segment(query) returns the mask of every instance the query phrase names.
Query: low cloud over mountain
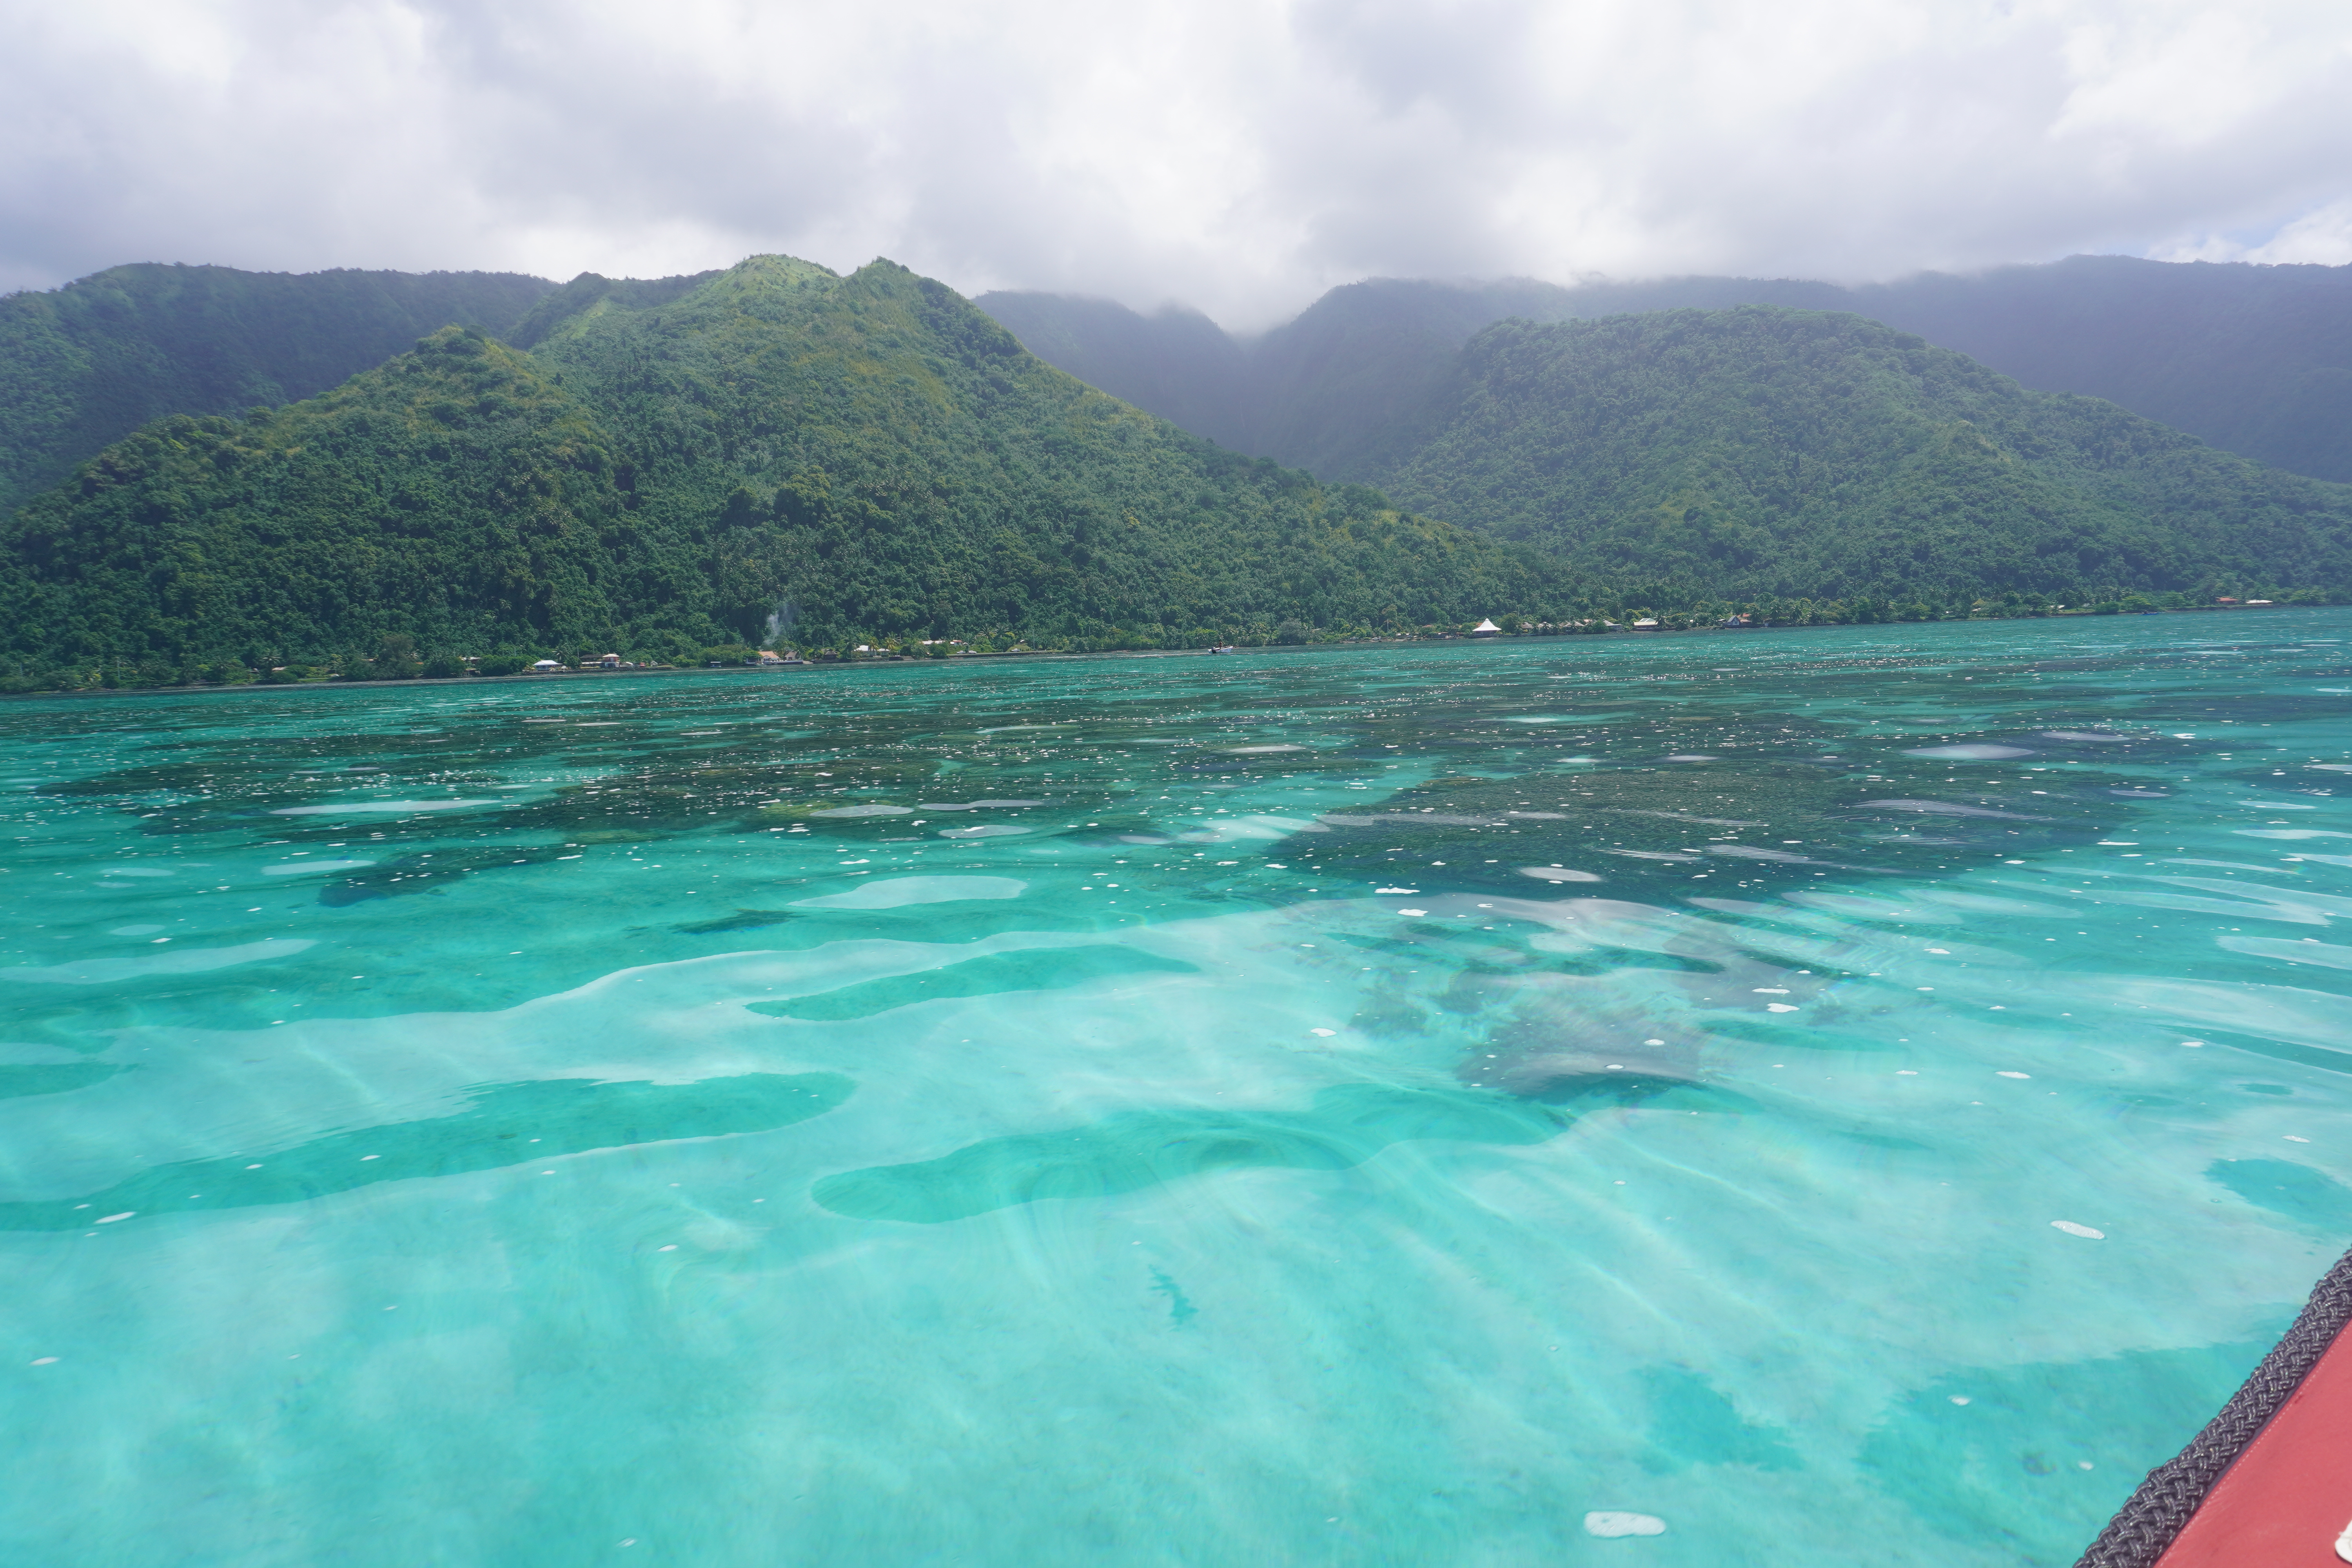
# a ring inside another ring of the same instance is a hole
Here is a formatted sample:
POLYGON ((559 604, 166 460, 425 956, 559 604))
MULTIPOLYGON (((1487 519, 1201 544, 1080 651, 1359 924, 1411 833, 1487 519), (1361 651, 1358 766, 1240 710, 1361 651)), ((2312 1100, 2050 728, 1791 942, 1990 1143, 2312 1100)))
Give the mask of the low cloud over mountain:
POLYGON ((1370 275, 1649 276, 1697 271, 1860 279, 2105 249, 2175 258, 2352 261, 2352 192, 2337 153, 2352 129, 2352 60, 2339 8, 2290 5, 1822 3, 1738 8, 1622 0, 1572 6, 1504 0, 960 5, 925 0, 883 8, 720 3, 457 5, 457 0, 191 0, 170 5, 64 7, 8 0, 0 77, 0 287, 47 287, 126 259, 188 260, 297 271, 336 265, 652 276, 722 267, 750 250, 786 250, 845 268, 886 253, 971 291, 1011 286, 1192 303, 1237 330, 1270 325, 1328 286, 1370 275))

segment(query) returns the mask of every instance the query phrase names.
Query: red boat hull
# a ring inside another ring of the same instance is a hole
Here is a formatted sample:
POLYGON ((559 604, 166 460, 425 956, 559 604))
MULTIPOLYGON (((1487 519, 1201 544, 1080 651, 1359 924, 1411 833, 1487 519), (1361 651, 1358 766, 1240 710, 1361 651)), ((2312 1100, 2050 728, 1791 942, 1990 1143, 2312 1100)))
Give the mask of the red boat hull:
POLYGON ((2079 1561, 2076 1568, 2328 1568, 2352 1563, 2352 1252, 2320 1280, 2294 1325, 2222 1410, 2179 1457, 2153 1471, 2079 1561))

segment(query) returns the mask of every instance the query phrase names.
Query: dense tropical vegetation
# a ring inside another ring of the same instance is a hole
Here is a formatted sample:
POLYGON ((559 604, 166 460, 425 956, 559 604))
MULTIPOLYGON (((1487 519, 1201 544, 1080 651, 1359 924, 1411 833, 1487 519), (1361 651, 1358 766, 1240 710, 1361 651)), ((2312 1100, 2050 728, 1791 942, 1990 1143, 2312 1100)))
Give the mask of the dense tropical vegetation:
POLYGON ((1546 324, 1506 321, 1475 337, 1383 481, 1404 504, 1542 549, 1581 579, 1642 584, 1653 602, 1761 597, 1935 603, 2010 594, 2075 605, 2126 593, 2227 592, 2231 584, 2319 592, 2352 588, 2352 489, 2267 469, 2095 399, 2031 392, 1965 357, 1852 314, 1748 306, 1725 311, 1678 310, 1546 324))
POLYGON ((423 665, 470 653, 614 651, 672 663, 770 636, 819 647, 927 637, 1052 646, 1149 646, 1276 637, 1283 624, 1414 626, 1532 601, 1544 574, 1527 551, 1392 509, 1380 496, 1222 451, 1045 365, 953 291, 882 261, 845 279, 789 258, 758 258, 667 297, 583 287, 570 313, 540 316, 530 353, 450 327, 320 397, 239 417, 175 416, 110 447, 9 522, 0 597, 5 653, 28 670, 150 680, 185 671, 423 665))
POLYGON ((1167 308, 1149 317, 1106 301, 1038 293, 990 293, 976 301, 1012 328, 1033 351, 1094 384, 1234 448, 1307 468, 1326 480, 1368 480, 1395 466, 1397 440, 1472 335, 1505 317, 1549 321, 1689 308, 1717 310, 1755 304, 1857 313, 1977 359, 2030 389, 2098 396, 2261 463, 2333 481, 2352 481, 2352 267, 2168 264, 2120 257, 2077 257, 1964 276, 1931 274, 1854 288, 1809 280, 1695 277, 1620 283, 1591 279, 1571 288, 1528 279, 1475 282, 1373 279, 1333 289, 1295 319, 1250 340, 1232 339, 1201 315, 1167 308))
MULTIPOLYGON (((1368 285, 1320 317, 1328 372, 1356 389, 1313 416, 1383 488, 1334 483, 1234 453, 1065 374, 936 281, 883 261, 845 277, 784 257, 656 280, 411 279, 444 296, 384 286, 366 331, 385 330, 384 300, 507 312, 503 337, 481 325, 446 325, 313 397, 205 413, 193 382, 158 394, 188 406, 106 446, 0 524, 0 688, 510 672, 613 651, 633 664, 734 661, 762 647, 944 657, 1015 647, 1094 649, 1460 634, 1493 615, 1507 634, 1580 635, 1637 626, 1796 625, 2125 610, 2242 599, 2330 599, 2352 590, 2352 489, 2263 468, 2110 405, 2024 389, 1968 359, 1853 315, 1749 306, 1588 320, 1504 320, 1433 360, 1423 353, 1521 285, 1496 285, 1471 305, 1429 301, 1432 285, 1368 285), (1377 385, 1390 308, 1421 300, 1418 369, 1377 385)), ((294 317, 251 302, 255 343, 206 362, 318 374, 365 348, 365 331, 309 344, 294 317)), ((48 338, 22 337, 6 374, 37 394, 48 338)), ((178 275, 215 269, 117 269, 151 292, 178 275)), ((184 296, 242 284, 179 279, 184 296)))
POLYGON ((450 323, 471 324, 496 335, 509 331, 554 285, 523 275, 334 270, 305 275, 253 273, 226 268, 142 264, 112 268, 55 290, 0 296, 0 516, 65 477, 100 448, 154 420, 176 414, 236 414, 317 395, 402 351, 421 335, 450 323))

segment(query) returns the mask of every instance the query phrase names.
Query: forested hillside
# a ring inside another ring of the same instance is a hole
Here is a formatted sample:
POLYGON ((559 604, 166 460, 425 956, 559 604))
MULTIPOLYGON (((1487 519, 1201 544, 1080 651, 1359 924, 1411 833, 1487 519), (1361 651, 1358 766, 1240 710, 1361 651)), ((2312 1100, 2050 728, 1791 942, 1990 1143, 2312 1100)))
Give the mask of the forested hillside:
POLYGON ((1015 334, 1028 351, 1086 383, 1236 451, 1255 452, 1252 411, 1239 401, 1247 375, 1245 351, 1204 314, 1171 308, 1146 316, 1111 301, 1049 294, 999 291, 974 301, 1015 334))
POLYGON ((1331 289, 1298 316, 1255 340, 1236 341, 1199 313, 1170 308, 1148 317, 1112 301, 1040 293, 991 292, 974 300, 1041 357, 1088 383, 1239 452, 1269 457, 1337 481, 1360 480, 1389 465, 1401 425, 1417 421, 1429 396, 1449 374, 1460 346, 1485 325, 1506 317, 1559 320, 1573 291, 1527 279, 1465 284, 1376 279, 1331 289))
POLYGON ((2262 468, 2096 399, 2032 392, 1965 357, 1852 314, 1747 307, 1724 311, 1676 310, 1548 324, 1501 321, 1473 339, 1416 427, 1400 433, 1401 458, 1378 477, 1402 504, 1542 549, 1587 579, 1650 584, 1655 598, 1929 599, 2011 591, 2077 603, 2114 588, 2161 592, 2241 582, 2338 591, 2352 588, 2352 489, 2262 468))
POLYGON ((845 278, 790 258, 758 258, 682 287, 572 287, 530 321, 531 353, 452 327, 319 397, 240 417, 176 416, 114 445, 9 521, 0 576, 0 630, 15 660, 36 667, 219 660, 262 668, 410 639, 417 651, 617 650, 674 658, 771 632, 818 645, 905 634, 1155 645, 1252 627, 1451 622, 1537 596, 1539 574, 1520 549, 1390 510, 1379 497, 1224 452, 1047 366, 953 290, 882 261, 845 278))
MULTIPOLYGON (((1799 619, 1968 613, 1979 600, 2078 604, 2138 593, 2352 593, 2352 489, 2262 468, 2098 400, 2033 392, 1965 357, 1856 315, 1759 307, 1493 324, 1444 350, 1482 311, 1547 307, 1549 285, 1366 285, 1332 294, 1283 339, 1294 437, 1397 498, 1225 450, 1050 366, 951 289, 879 261, 848 277, 772 256, 695 278, 482 285, 515 309, 505 342, 479 327, 445 326, 314 397, 230 414, 173 414, 115 442, 0 524, 0 647, 17 682, 47 671, 179 673, 312 663, 403 668, 416 655, 617 652, 671 661, 771 637, 810 647, 929 638, 1086 647, 1161 646, 1523 617, 1593 626, 1631 608, 1799 619)), ((322 374, 326 352, 277 314, 221 310, 238 351, 174 359, 250 388, 258 365, 322 374), (292 334, 275 362, 252 320, 292 334)), ((1173 340, 1200 375, 1225 373, 1205 321, 1171 314, 1121 340, 1130 359, 1173 340)), ((428 315, 465 298, 401 286, 365 298, 428 315)))
POLYGON ((1233 447, 1307 468, 1327 479, 1362 480, 1394 465, 1399 432, 1473 333, 1505 317, 1549 321, 1660 310, 1759 304, 1856 312, 1979 359, 2032 389, 2095 395, 2254 460, 2314 477, 2352 482, 2352 267, 2168 264, 2118 257, 2076 257, 2054 264, 2004 268, 1972 276, 1929 275, 1852 289, 1808 280, 1694 277, 1631 283, 1592 281, 1570 288, 1523 279, 1480 283, 1373 280, 1332 289, 1297 318, 1254 340, 1216 344, 1205 319, 1171 310, 1148 318, 1108 302, 1036 294, 980 297, 1034 353, 1107 390, 1233 447))
POLYGON ((514 274, 334 271, 303 275, 246 272, 225 268, 141 264, 113 268, 58 289, 0 296, 0 516, 101 448, 154 419, 175 414, 236 414, 316 395, 404 350, 421 335, 452 323, 504 334, 553 284, 514 274))
POLYGON ((2352 267, 2167 264, 2118 257, 2078 257, 2047 266, 2004 268, 1969 279, 1932 275, 1853 291, 1852 300, 1827 308, 1858 310, 1983 361, 2032 388, 2096 395, 2264 464, 2318 478, 2352 483, 2352 267))

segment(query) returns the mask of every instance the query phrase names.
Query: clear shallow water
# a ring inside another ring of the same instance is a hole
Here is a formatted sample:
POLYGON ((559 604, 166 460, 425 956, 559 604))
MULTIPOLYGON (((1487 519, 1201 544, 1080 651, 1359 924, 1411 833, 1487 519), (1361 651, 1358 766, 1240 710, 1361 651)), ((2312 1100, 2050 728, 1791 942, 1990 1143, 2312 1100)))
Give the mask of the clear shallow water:
POLYGON ((0 708, 5 952, 0 952, 0 1436, 12 1458, 0 1552, 12 1563, 2063 1563, 2236 1386, 2351 1235, 2352 614, 2320 611, 1742 636, 15 703, 0 708))

